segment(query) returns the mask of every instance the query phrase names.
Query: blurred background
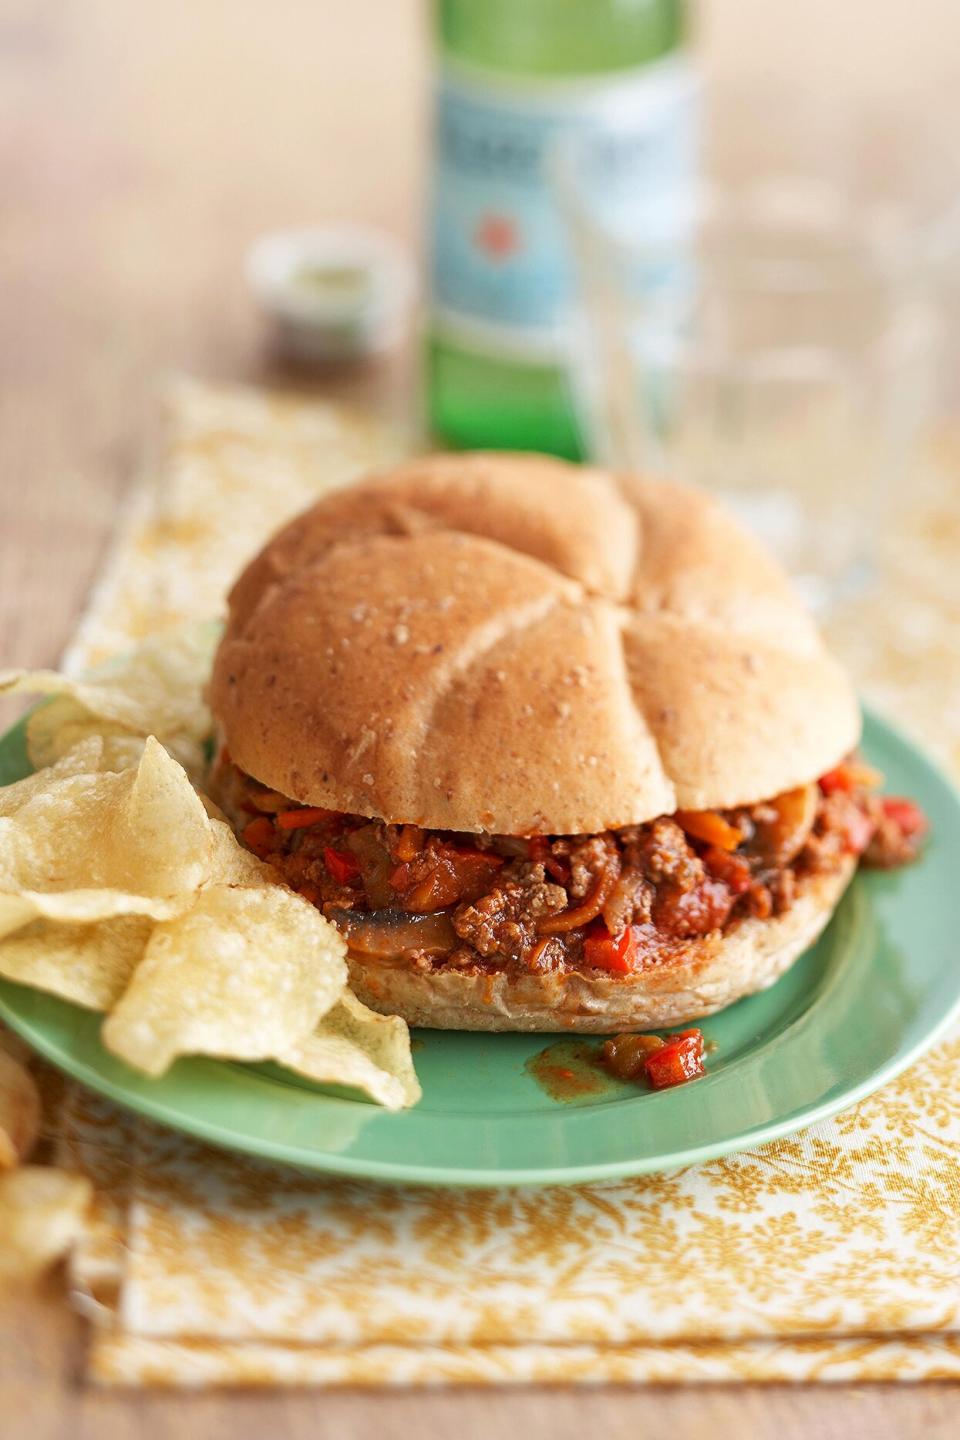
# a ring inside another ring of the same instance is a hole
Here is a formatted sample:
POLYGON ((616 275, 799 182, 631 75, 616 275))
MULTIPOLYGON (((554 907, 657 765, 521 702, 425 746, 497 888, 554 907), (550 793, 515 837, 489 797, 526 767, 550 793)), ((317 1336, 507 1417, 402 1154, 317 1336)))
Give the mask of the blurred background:
POLYGON ((954 0, 735 0, 453 0, 435 7, 418 0, 204 0, 0 0, 0 305, 5 343, 0 350, 0 649, 10 665, 54 659, 101 557, 119 499, 142 456, 159 382, 171 371, 286 384, 371 405, 418 444, 527 445, 680 475, 722 493, 776 547, 824 611, 862 585, 875 560, 875 528, 952 411, 957 392, 956 324, 960 13, 954 0), (521 169, 535 147, 538 178, 521 169))

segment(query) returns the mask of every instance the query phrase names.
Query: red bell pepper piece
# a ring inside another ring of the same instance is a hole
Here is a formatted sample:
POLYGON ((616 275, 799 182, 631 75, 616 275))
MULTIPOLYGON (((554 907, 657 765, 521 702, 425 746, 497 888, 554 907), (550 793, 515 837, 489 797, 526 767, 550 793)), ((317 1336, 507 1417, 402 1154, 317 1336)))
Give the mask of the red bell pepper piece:
POLYGON ((329 818, 335 812, 319 807, 301 807, 293 810, 279 812, 276 816, 276 823, 282 830, 289 831, 309 827, 321 821, 329 818))
POLYGON ((851 793, 858 788, 872 789, 882 782, 882 775, 877 770, 860 760, 850 760, 841 763, 819 778, 819 788, 824 795, 831 795, 838 792, 851 793))
POLYGON ((753 878, 750 866, 746 859, 714 846, 709 846, 702 857, 708 873, 712 878, 723 881, 737 897, 745 893, 750 889, 753 878))
POLYGON ((853 789, 852 779, 846 766, 840 765, 822 775, 819 780, 819 788, 823 794, 830 795, 840 791, 848 793, 853 789))
POLYGON ((604 927, 596 933, 588 934, 584 942, 584 957, 587 964, 597 968, 620 974, 631 973, 636 967, 638 956, 638 944, 633 926, 627 926, 615 937, 604 927))
POLYGON ((904 797, 892 796, 884 796, 880 801, 882 809, 886 817, 896 824, 905 836, 912 837, 925 833, 928 827, 927 818, 914 802, 904 797))
POLYGON ((267 817, 261 815, 249 822, 242 832, 242 839, 245 846, 261 859, 265 857, 274 847, 275 833, 273 824, 267 817))
POLYGON ((337 883, 342 885, 351 883, 360 876, 360 866, 357 860, 351 853, 334 849, 326 846, 323 851, 323 857, 324 863, 330 875, 337 883))
POLYGON ((687 1082, 704 1074, 703 1056, 704 1045, 702 1032, 697 1029, 690 1029, 670 1038, 661 1048, 652 1052, 644 1062, 644 1069, 651 1086, 660 1089, 687 1082))

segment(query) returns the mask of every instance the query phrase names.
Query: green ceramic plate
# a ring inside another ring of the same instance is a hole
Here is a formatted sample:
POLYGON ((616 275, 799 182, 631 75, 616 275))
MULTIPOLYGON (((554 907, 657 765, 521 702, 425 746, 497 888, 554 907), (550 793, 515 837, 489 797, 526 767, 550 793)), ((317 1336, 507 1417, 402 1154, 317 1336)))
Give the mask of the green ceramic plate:
MULTIPOLYGON (((957 962, 960 898, 956 875, 960 846, 960 800, 932 766, 896 732, 868 717, 864 750, 887 775, 889 789, 918 799, 932 822, 932 838, 922 863, 898 872, 859 875, 822 939, 772 988, 702 1023, 708 1041, 714 1044, 707 1077, 685 1087, 653 1094, 610 1082, 568 1101, 552 1099, 528 1069, 528 1062, 558 1037, 419 1032, 414 1043, 425 1096, 415 1109, 395 1116, 347 1095, 327 1093, 279 1070, 206 1060, 180 1061, 161 1081, 142 1078, 107 1053, 98 1042, 99 1017, 12 983, 0 982, 0 1015, 50 1061, 74 1077, 132 1110, 221 1146, 319 1171, 390 1181, 466 1185, 505 1185, 596 1181, 690 1164, 791 1132, 856 1101, 899 1072, 942 1033, 960 1008, 960 966, 957 962)), ((21 726, 0 740, 0 784, 29 772, 21 726)))

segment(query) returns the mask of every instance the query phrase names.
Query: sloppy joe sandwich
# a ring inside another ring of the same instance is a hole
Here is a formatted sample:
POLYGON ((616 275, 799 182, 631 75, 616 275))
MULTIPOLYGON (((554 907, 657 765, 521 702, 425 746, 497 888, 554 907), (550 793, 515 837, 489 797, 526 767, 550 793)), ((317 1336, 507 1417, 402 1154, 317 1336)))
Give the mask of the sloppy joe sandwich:
POLYGON ((250 564, 234 586, 209 692, 219 737, 210 787, 245 843, 336 924, 348 942, 351 986, 367 1005, 423 1026, 471 1030, 622 1031, 670 1025, 706 1015, 772 983, 826 925, 864 850, 886 864, 911 854, 915 830, 871 795, 871 775, 855 756, 861 725, 855 693, 775 562, 710 499, 698 491, 528 455, 431 456, 329 495, 282 530, 250 564))

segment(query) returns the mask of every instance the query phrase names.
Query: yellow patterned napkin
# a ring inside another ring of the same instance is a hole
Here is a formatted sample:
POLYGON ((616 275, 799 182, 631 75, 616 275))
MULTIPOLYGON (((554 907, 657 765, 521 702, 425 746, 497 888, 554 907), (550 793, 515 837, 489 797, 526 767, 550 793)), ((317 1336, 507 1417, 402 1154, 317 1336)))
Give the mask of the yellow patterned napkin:
MULTIPOLYGON (((107 1383, 382 1384, 625 1380, 629 1381, 960 1378, 960 1038, 956 1035, 876 1096, 799 1136, 667 1175, 576 1189, 453 1192, 328 1181, 213 1151, 125 1114, 71 1085, 61 1111, 60 1149, 95 1181, 97 1204, 72 1268, 76 1301, 92 1321, 89 1373, 107 1383)), ((69 658, 77 666, 170 623, 216 612, 229 578, 269 531, 321 489, 389 456, 390 439, 334 408, 182 381, 172 390, 160 453, 130 509, 109 568, 69 658)), ((885 564, 883 623, 866 602, 836 619, 833 638, 871 690, 960 769, 960 589, 960 459, 945 449, 916 484, 885 564)))

